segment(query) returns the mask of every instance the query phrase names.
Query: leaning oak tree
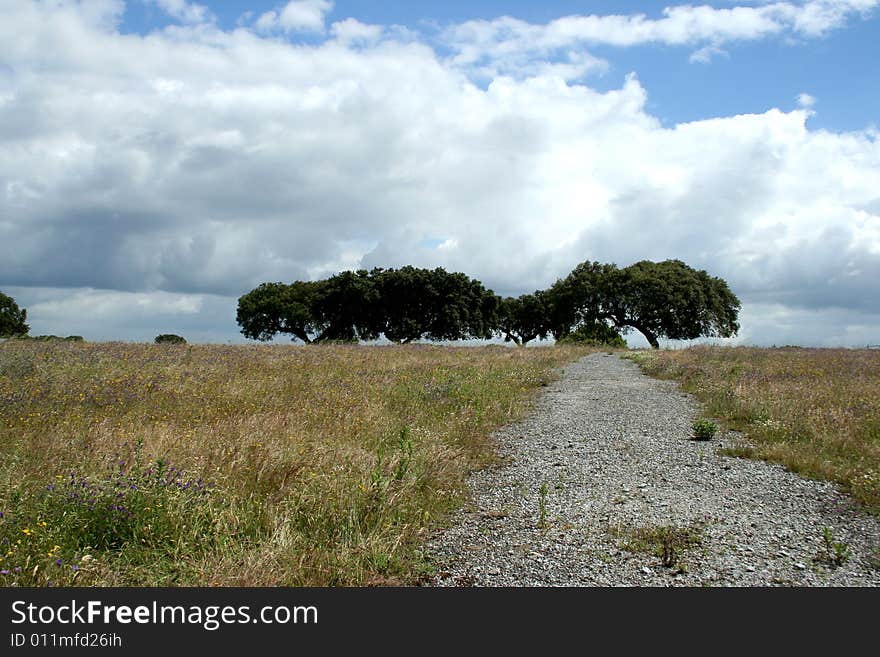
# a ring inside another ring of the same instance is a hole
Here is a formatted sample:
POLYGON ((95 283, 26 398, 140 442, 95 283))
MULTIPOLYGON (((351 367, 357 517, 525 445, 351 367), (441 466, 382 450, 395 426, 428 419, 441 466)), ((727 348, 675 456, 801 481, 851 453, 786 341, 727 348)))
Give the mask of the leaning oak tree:
POLYGON ((26 323, 27 313, 26 309, 20 309, 14 299, 0 292, 0 337, 9 337, 28 334, 29 327, 26 323))
POLYGON ((264 341, 271 340, 277 333, 286 333, 309 344, 325 328, 315 313, 316 296, 319 292, 321 283, 297 281, 291 284, 276 282, 262 284, 238 299, 237 321, 241 328, 242 334, 249 338, 264 341))
POLYGON ((559 330, 564 334, 566 329, 581 323, 605 320, 621 331, 635 329, 642 333, 653 348, 659 348, 659 338, 678 339, 694 339, 700 337, 731 337, 739 331, 738 316, 740 302, 722 279, 711 276, 702 270, 695 270, 677 259, 660 262, 641 261, 623 269, 597 263, 582 263, 563 281, 557 282, 553 289, 560 302, 559 330))
POLYGON ((516 345, 525 346, 529 341, 539 338, 544 339, 550 331, 548 300, 547 294, 539 289, 532 294, 525 294, 515 298, 511 297, 504 298, 501 302, 498 314, 498 331, 504 338, 505 342, 513 341, 516 345))

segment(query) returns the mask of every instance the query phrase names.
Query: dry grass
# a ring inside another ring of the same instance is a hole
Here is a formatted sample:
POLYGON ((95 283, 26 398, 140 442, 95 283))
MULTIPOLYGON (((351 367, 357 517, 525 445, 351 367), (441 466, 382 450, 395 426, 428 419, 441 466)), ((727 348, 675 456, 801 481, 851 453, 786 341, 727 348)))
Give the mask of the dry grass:
POLYGON ((0 573, 1 584, 162 585, 353 585, 416 581, 427 566, 419 551, 420 541, 462 501, 464 474, 494 459, 489 431, 523 413, 531 393, 553 378, 553 369, 587 352, 577 348, 512 349, 508 348, 375 347, 193 346, 11 342, 0 344, 0 573))
POLYGON ((792 470, 812 477, 833 480, 874 511, 880 511, 880 350, 696 347, 684 350, 641 353, 635 358, 646 372, 655 376, 680 380, 684 388, 704 402, 707 413, 722 420, 730 427, 748 433, 752 446, 735 449, 736 455, 754 457, 784 464, 792 470))

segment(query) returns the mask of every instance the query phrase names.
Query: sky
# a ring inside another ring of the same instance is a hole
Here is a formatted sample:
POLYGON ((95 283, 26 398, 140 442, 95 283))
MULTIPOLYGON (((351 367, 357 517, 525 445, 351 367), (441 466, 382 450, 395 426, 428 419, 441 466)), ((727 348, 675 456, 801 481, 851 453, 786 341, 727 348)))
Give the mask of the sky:
MULTIPOLYGON (((412 265, 466 272, 500 294, 516 295, 547 287, 585 260, 618 263, 676 258, 726 280, 743 304, 738 345, 863 346, 880 342, 880 0, 737 0, 697 3, 459 0, 394 2, 329 0, 195 2, 163 0, 0 0, 0 289, 27 309, 32 334, 82 335, 88 340, 148 341, 160 333, 178 333, 192 342, 244 342, 234 318, 237 298, 262 282, 318 279, 346 269, 412 265)), ((633 333, 632 346, 647 344, 633 333)))

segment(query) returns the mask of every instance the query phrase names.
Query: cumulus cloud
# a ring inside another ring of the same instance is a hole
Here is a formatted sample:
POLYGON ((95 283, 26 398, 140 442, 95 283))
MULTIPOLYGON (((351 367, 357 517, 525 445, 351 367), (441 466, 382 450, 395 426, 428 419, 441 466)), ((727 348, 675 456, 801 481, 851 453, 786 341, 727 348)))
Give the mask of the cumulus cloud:
MULTIPOLYGON (((666 127, 646 109, 650 91, 632 74, 617 88, 601 92, 570 80, 594 62, 576 49, 570 58, 524 60, 519 75, 495 73, 486 84, 476 84, 470 68, 436 52, 427 42, 351 21, 334 22, 327 40, 309 46, 262 37, 252 29, 221 30, 214 22, 180 25, 145 36, 116 33, 117 4, 12 2, 0 5, 0 223, 0 290, 18 289, 36 331, 112 338, 109 328, 148 339, 157 332, 176 332, 170 318, 206 338, 234 335, 234 298, 263 281, 315 278, 353 267, 416 265, 466 271, 500 293, 515 294, 545 287, 584 259, 626 263, 641 259, 679 258, 727 279, 749 308, 770 309, 744 314, 744 334, 756 341, 772 333, 767 317, 822 315, 825 336, 861 341, 880 316, 880 196, 880 136, 875 129, 840 133, 809 129, 807 107, 717 118, 666 127)), ((697 28, 677 17, 680 24, 703 35, 712 21, 697 11, 697 28)), ((839 3, 841 20, 874 3, 839 3)), ((790 17, 786 30, 808 33, 790 17)), ((637 33, 648 19, 629 19, 637 33)))
POLYGON ((658 44, 699 47, 691 56, 692 61, 706 63, 715 55, 724 53, 722 46, 730 42, 758 40, 781 35, 793 38, 817 38, 842 27, 851 19, 866 16, 879 4, 878 0, 810 0, 802 3, 774 2, 725 8, 685 5, 664 8, 660 18, 650 18, 643 14, 629 15, 573 15, 559 18, 544 24, 535 24, 507 16, 489 20, 473 20, 452 26, 444 33, 444 39, 454 50, 454 60, 458 65, 488 67, 493 63, 518 62, 527 57, 548 57, 576 47, 603 45, 625 47, 643 44, 658 44))
POLYGON ((170 16, 184 23, 199 23, 214 19, 213 15, 205 6, 183 0, 147 0, 158 7, 170 16))
POLYGON ((811 96, 810 94, 804 93, 800 93, 796 98, 797 105, 802 108, 807 109, 811 108, 815 105, 816 101, 815 97, 811 96))
POLYGON ((255 29, 261 32, 271 32, 275 31, 290 32, 304 31, 309 32, 323 32, 325 15, 333 9, 334 3, 329 0, 292 0, 281 8, 263 13, 259 16, 254 25, 255 29))
POLYGON ((379 25, 366 24, 352 18, 346 18, 345 20, 333 23, 330 29, 331 34, 338 40, 345 43, 372 43, 378 40, 382 35, 384 31, 383 26, 379 25))

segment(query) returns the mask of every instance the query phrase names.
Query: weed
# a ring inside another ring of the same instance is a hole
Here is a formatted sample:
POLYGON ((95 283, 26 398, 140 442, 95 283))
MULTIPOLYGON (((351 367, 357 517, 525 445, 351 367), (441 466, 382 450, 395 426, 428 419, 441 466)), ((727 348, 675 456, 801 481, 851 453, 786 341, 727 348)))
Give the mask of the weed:
POLYGON ((539 491, 539 514, 538 527, 544 530, 547 526, 547 505, 548 487, 546 482, 542 482, 539 491))
POLYGON ((717 423, 705 418, 699 418, 693 422, 692 428, 694 433, 694 438, 698 440, 709 440, 714 437, 718 429, 717 423))
POLYGON ((826 526, 823 530, 823 543, 822 550, 817 558, 817 560, 825 563, 833 567, 839 567, 845 564, 850 558, 850 552, 849 548, 845 542, 835 542, 831 529, 826 526))
POLYGON ((623 530, 619 527, 611 534, 624 538, 622 548, 632 552, 652 554, 660 559, 663 566, 667 568, 680 567, 678 572, 687 572, 681 561, 681 556, 689 549, 702 543, 702 526, 681 527, 670 525, 640 527, 628 530, 623 530))

